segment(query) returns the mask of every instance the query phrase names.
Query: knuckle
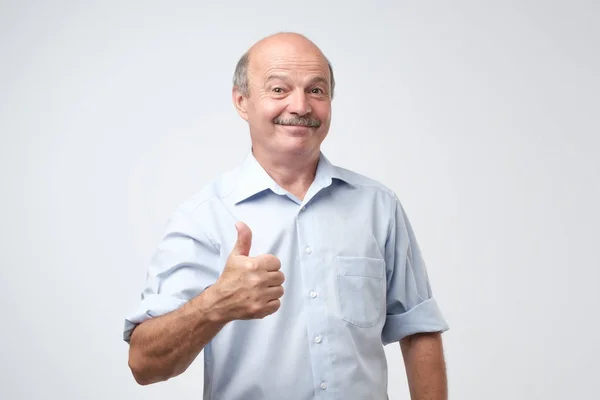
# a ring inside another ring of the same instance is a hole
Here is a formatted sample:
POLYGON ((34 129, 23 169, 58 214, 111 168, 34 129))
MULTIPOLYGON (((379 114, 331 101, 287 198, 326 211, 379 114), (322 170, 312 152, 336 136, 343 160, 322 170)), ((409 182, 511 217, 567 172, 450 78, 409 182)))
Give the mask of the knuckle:
POLYGON ((249 307, 249 313, 253 316, 259 315, 261 313, 262 309, 262 308, 259 304, 255 303, 252 303, 249 307))
POLYGON ((248 259, 243 262, 243 266, 245 269, 252 270, 257 270, 257 264, 254 260, 250 259, 248 259))
POLYGON ((257 274, 251 274, 248 279, 251 287, 259 287, 262 281, 260 278, 261 277, 257 274))

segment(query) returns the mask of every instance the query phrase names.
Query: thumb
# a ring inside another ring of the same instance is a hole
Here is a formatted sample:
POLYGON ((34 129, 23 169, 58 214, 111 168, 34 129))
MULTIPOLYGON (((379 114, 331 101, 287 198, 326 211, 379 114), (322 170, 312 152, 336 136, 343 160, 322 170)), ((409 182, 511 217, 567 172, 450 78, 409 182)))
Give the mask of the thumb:
POLYGON ((238 233, 238 237, 234 247, 231 253, 233 255, 249 256, 252 240, 252 233, 249 227, 245 223, 241 222, 236 222, 235 226, 238 233))

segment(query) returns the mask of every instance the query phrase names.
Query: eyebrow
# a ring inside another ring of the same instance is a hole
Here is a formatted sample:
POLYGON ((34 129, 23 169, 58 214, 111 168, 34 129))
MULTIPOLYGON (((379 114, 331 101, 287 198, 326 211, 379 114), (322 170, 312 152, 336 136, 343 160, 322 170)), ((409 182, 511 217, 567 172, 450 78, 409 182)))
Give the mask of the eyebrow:
MULTIPOLYGON (((278 79, 284 81, 289 81, 289 76, 280 74, 272 74, 267 76, 265 82, 269 82, 273 80, 277 80, 278 79)), ((319 76, 312 78, 308 83, 309 85, 313 85, 319 83, 329 86, 329 81, 325 78, 321 76, 319 76)))
POLYGON ((309 84, 313 85, 317 83, 321 83, 327 86, 331 85, 330 84, 329 82, 326 78, 319 76, 314 78, 309 81, 309 84))
POLYGON ((286 81, 289 80, 289 77, 285 75, 277 74, 271 74, 266 78, 265 82, 268 82, 272 80, 276 80, 277 79, 286 81))

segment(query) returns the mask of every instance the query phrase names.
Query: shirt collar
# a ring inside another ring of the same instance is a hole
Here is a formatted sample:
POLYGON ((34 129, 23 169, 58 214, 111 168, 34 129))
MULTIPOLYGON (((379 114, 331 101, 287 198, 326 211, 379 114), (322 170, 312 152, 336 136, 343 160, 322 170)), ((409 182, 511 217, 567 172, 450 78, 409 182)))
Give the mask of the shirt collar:
MULTIPOLYGON (((233 198, 235 204, 239 203, 257 194, 269 189, 275 193, 281 195, 288 193, 271 178, 254 156, 250 149, 241 167, 239 182, 233 198)), ((321 188, 329 187, 334 179, 338 179, 354 187, 336 166, 332 165, 322 152, 320 153, 315 179, 313 184, 321 188)))

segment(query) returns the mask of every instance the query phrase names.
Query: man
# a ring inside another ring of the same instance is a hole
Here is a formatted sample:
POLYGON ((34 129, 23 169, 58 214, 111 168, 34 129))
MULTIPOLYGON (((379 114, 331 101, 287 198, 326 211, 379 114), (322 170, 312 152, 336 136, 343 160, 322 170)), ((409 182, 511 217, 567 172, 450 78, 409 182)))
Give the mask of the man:
POLYGON ((383 345, 399 341, 404 360, 412 399, 447 399, 446 375, 440 334, 448 328, 433 298, 426 269, 409 222, 395 194, 377 182, 353 172, 331 165, 319 149, 329 130, 334 83, 332 68, 318 47, 300 34, 282 33, 260 40, 239 60, 234 79, 233 102, 239 115, 249 123, 252 146, 242 166, 221 176, 183 204, 172 215, 165 234, 148 269, 148 279, 139 309, 126 319, 124 338, 130 345, 129 365, 137 382, 143 385, 166 380, 183 373, 203 349, 205 374, 204 398, 229 400, 386 399, 388 373, 383 345))

